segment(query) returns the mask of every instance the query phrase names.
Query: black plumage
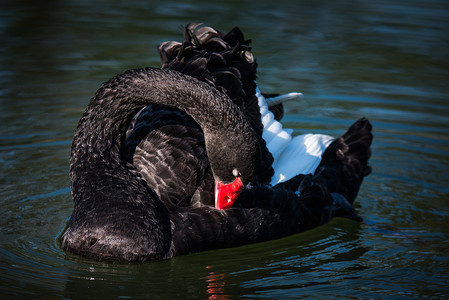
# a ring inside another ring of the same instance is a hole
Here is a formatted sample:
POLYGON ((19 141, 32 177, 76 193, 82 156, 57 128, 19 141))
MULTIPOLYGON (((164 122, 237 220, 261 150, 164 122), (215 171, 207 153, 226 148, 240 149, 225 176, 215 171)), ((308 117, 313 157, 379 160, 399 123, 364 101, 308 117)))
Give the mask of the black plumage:
MULTIPOLYGON (((125 145, 127 160, 135 165, 139 172, 165 203, 186 206, 214 205, 214 195, 213 191, 214 181, 207 157, 203 155, 205 151, 204 142, 201 136, 202 131, 196 122, 179 109, 158 105, 156 113, 154 106, 139 112, 129 127, 125 145), (171 161, 174 152, 183 153, 184 160, 171 161), (170 143, 171 147, 164 146, 160 143, 170 143), (157 169, 159 176, 152 176, 157 169), (164 138, 172 142, 163 142, 164 138), (187 181, 186 178, 195 178, 187 181), (156 149, 151 145, 157 145, 156 149)), ((273 159, 262 137, 263 126, 255 92, 257 64, 250 50, 250 40, 245 40, 242 32, 236 27, 226 34, 207 26, 201 27, 197 24, 190 24, 184 28, 184 39, 182 43, 172 41, 162 43, 158 48, 163 69, 174 70, 194 77, 225 93, 243 113, 258 137, 261 155, 256 165, 255 175, 258 181, 268 183, 274 172, 271 166, 273 159)), ((282 103, 274 108, 276 112, 282 111, 282 103)))
MULTIPOLYGON (((146 68, 128 71, 111 79, 100 88, 92 99, 78 125, 72 145, 70 172, 74 211, 60 239, 62 249, 94 259, 134 262, 168 258, 182 254, 263 241, 281 237, 326 223, 335 215, 359 219, 352 206, 363 178, 371 171, 368 165, 372 136, 369 121, 365 119, 358 120, 347 132, 328 147, 315 174, 299 175, 284 183, 271 188, 263 177, 260 162, 263 155, 260 134, 242 105, 236 105, 230 97, 210 84, 172 70, 146 68), (226 210, 217 210, 209 205, 211 187, 203 185, 211 176, 224 182, 232 182, 235 177, 233 169, 238 169, 246 187, 233 208, 226 210), (205 202, 191 200, 203 198, 199 191, 206 191, 205 202)), ((201 36, 214 37, 205 30, 201 36)), ((166 50, 172 54, 176 50, 166 50)))
MULTIPOLYGON (((261 156, 256 168, 256 175, 259 181, 269 183, 274 172, 272 168, 273 158, 267 148, 262 136, 263 125, 261 121, 261 116, 255 91, 256 91, 257 63, 251 51, 250 40, 245 40, 244 36, 240 29, 236 27, 226 34, 207 26, 201 26, 197 23, 191 23, 184 28, 184 41, 181 43, 173 41, 167 41, 157 47, 161 58, 162 68, 178 71, 196 78, 216 88, 227 95, 242 111, 259 138, 261 156)), ((281 117, 283 109, 282 104, 272 108, 277 117, 281 117)))

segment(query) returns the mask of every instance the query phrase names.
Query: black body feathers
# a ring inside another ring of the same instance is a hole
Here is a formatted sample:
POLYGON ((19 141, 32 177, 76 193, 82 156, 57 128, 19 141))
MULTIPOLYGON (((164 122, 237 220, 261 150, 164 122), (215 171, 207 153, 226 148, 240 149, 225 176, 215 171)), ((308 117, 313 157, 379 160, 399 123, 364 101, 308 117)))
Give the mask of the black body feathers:
POLYGON ((326 223, 335 215, 359 219, 352 206, 363 178, 371 171, 368 162, 372 138, 371 127, 367 119, 360 119, 344 134, 328 147, 315 174, 299 175, 284 183, 272 187, 266 184, 272 173, 270 156, 261 137, 260 116, 253 103, 256 65, 240 30, 235 29, 225 36, 209 27, 200 28, 194 33, 196 26, 187 26, 184 44, 169 42, 159 47, 164 69, 145 68, 128 71, 111 79, 96 92, 79 123, 73 140, 70 164, 71 185, 74 204, 73 213, 60 239, 62 249, 94 259, 134 262, 168 258, 178 255, 218 248, 235 246, 278 238, 326 223), (232 209, 221 211, 213 208, 213 177, 226 178, 236 165, 244 173, 247 186, 232 209))

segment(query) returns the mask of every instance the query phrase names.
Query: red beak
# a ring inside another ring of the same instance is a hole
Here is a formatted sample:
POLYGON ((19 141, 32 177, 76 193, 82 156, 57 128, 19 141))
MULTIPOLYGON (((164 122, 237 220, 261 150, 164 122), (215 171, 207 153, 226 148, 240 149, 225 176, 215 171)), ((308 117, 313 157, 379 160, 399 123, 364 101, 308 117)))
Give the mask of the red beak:
POLYGON ((241 192, 243 190, 244 186, 240 178, 241 177, 237 177, 233 183, 227 184, 223 184, 219 181, 215 181, 215 207, 218 209, 226 209, 231 207, 234 203, 241 192))

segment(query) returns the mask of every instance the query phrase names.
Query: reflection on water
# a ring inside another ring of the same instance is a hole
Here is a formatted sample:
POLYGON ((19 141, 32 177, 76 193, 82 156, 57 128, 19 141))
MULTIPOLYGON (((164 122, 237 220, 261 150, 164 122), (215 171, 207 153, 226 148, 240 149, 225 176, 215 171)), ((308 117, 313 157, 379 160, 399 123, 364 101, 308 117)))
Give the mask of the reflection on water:
POLYGON ((153 295, 165 295, 169 298, 187 297, 198 298, 223 299, 232 298, 236 295, 245 295, 251 299, 266 293, 275 298, 288 298, 295 289, 304 288, 313 289, 326 288, 331 282, 336 285, 346 280, 354 280, 354 273, 368 269, 358 260, 370 249, 360 243, 360 225, 352 221, 339 219, 331 224, 308 232, 278 240, 233 249, 219 250, 179 257, 167 262, 160 262, 139 266, 100 264, 71 255, 67 257, 69 273, 64 295, 73 299, 82 291, 83 298, 96 299, 104 295, 127 295, 133 297, 143 297, 153 295))
POLYGON ((6 0, 0 4, 0 196, 0 246, 1 298, 159 298, 286 298, 300 296, 318 298, 394 298, 449 297, 448 261, 449 183, 449 104, 447 100, 449 81, 449 5, 444 1, 357 1, 347 2, 260 0, 257 5, 241 2, 227 3, 204 1, 154 3, 133 1, 77 1, 73 3, 6 0), (259 64, 259 83, 265 92, 286 92, 298 90, 306 95, 304 102, 287 104, 284 122, 296 133, 315 132, 333 135, 341 134, 355 119, 365 115, 373 122, 375 133, 372 162, 374 172, 364 183, 356 205, 365 222, 361 224, 338 218, 328 225, 280 240, 237 248, 206 252, 143 265, 117 265, 94 262, 60 251, 56 239, 72 210, 68 173, 68 161, 74 129, 88 101, 103 81, 129 68, 159 65, 159 58, 154 46, 165 40, 181 40, 179 25, 198 20, 227 31, 237 24, 253 41, 252 45, 259 64))
MULTIPOLYGON (((211 271, 205 278, 207 283, 207 288, 206 292, 211 295, 207 298, 212 300, 217 299, 231 299, 231 295, 226 295, 225 293, 226 281, 226 275, 222 273, 220 274, 215 274, 215 273, 211 271)), ((210 269, 212 267, 208 266, 206 268, 210 269)))

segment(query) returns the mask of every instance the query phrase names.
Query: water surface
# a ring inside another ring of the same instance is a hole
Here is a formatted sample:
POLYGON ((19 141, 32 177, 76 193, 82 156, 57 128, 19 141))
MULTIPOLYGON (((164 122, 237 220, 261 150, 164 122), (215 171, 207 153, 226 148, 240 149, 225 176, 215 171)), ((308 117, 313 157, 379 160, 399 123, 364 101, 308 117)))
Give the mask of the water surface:
POLYGON ((5 0, 0 5, 0 235, 0 298, 5 299, 43 298, 47 299, 180 298, 300 298, 398 298, 449 297, 449 170, 449 102, 449 5, 444 1, 306 1, 262 0, 256 5, 232 1, 227 3, 204 1, 166 1, 162 3, 130 1, 12 1, 5 0), (181 40, 180 25, 199 20, 226 31, 237 24, 252 41, 253 51, 258 60, 258 83, 265 92, 301 91, 307 96, 303 102, 286 104, 285 126, 295 129, 295 134, 311 132, 339 135, 358 118, 366 115, 374 124, 373 173, 365 180, 356 203, 357 212, 365 218, 362 224, 337 218, 327 225, 282 239, 259 244, 182 256, 171 260, 137 265, 121 265, 100 263, 65 253, 59 249, 57 238, 73 208, 69 187, 68 164, 71 142, 76 125, 90 98, 104 81, 129 68, 160 65, 155 47, 164 40, 181 40))

